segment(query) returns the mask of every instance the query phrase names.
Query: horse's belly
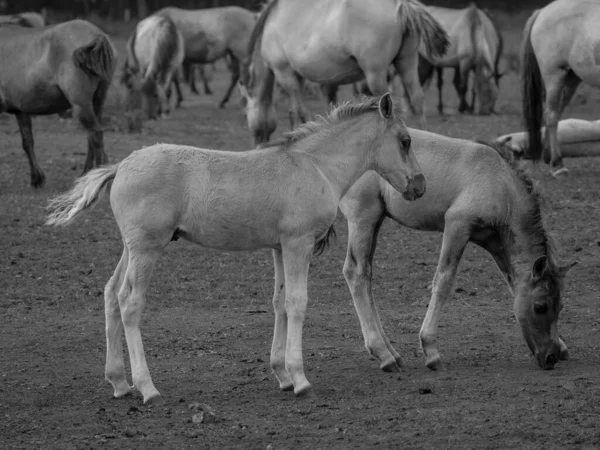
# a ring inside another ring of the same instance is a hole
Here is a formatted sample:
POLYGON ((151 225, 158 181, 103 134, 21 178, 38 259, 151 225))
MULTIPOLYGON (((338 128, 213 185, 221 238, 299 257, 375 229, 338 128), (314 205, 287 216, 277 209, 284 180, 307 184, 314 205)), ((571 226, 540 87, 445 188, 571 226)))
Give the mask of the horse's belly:
POLYGON ((179 235, 188 240, 204 247, 213 249, 231 251, 251 251, 266 248, 279 248, 279 240, 275 233, 271 233, 263 228, 255 227, 251 225, 243 225, 239 223, 234 223, 223 220, 218 222, 204 223, 200 223, 187 226, 184 223, 179 229, 179 235))

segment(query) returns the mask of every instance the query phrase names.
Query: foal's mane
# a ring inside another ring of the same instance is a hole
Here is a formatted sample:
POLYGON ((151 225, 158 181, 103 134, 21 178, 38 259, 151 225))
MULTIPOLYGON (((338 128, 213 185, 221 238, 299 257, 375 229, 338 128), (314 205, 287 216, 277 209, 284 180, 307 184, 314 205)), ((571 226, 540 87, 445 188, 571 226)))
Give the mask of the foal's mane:
POLYGON ((524 231, 532 241, 531 244, 535 246, 541 246, 548 261, 548 265, 550 269, 549 277, 551 282, 558 282, 559 279, 557 270, 556 255, 556 246, 554 241, 547 231, 542 214, 542 210, 544 205, 544 200, 534 181, 529 174, 522 170, 510 147, 498 142, 491 142, 478 140, 474 142, 485 145, 494 149, 510 167, 519 182, 525 187, 525 191, 531 206, 528 211, 527 215, 521 224, 524 231))
MULTIPOLYGON (((279 140, 266 143, 260 147, 262 148, 280 147, 285 150, 295 143, 324 129, 336 124, 352 118, 360 116, 368 112, 378 110, 379 106, 379 97, 365 97, 358 100, 352 100, 346 101, 334 107, 324 116, 318 115, 314 121, 308 122, 289 132, 284 133, 279 140)), ((400 116, 399 112, 395 109, 394 114, 396 117, 400 116)))

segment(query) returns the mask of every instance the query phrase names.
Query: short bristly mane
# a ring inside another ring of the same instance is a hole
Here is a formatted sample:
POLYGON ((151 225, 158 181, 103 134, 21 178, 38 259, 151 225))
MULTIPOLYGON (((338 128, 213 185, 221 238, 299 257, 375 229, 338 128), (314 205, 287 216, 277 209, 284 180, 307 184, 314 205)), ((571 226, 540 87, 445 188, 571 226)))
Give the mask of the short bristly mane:
POLYGON ((479 141, 478 139, 477 143, 493 148, 508 164, 516 176, 519 182, 523 184, 528 195, 531 206, 525 220, 521 223, 521 227, 528 237, 534 240, 533 245, 542 247, 545 255, 548 259, 551 282, 559 283, 557 268, 555 244, 553 239, 548 233, 546 229, 542 213, 543 203, 543 198, 541 194, 538 190, 532 178, 523 170, 519 167, 519 163, 511 149, 506 145, 496 142, 479 141))
MULTIPOLYGON (((280 147, 287 150, 291 145, 328 127, 352 118, 357 117, 367 112, 379 110, 379 97, 364 97, 358 100, 350 100, 333 107, 325 116, 318 115, 314 121, 308 122, 289 132, 284 133, 279 140, 274 141, 263 144, 260 148, 280 147)), ((394 111, 394 117, 401 118, 400 110, 395 108, 394 111)))

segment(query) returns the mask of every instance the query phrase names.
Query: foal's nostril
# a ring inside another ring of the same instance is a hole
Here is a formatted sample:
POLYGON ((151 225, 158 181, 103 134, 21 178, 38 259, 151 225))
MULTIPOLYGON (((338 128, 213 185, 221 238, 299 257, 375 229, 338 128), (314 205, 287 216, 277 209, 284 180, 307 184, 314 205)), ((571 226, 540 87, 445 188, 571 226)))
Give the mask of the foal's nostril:
POLYGON ((414 188, 417 198, 421 197, 425 192, 426 190, 426 183, 425 178, 422 174, 418 174, 414 179, 414 188))

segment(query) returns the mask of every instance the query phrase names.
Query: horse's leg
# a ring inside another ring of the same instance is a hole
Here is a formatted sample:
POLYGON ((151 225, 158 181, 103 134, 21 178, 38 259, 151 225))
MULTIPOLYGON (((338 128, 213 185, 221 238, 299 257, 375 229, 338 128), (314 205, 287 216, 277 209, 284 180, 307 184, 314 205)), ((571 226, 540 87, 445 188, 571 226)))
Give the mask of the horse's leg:
POLYGON ((444 115, 443 94, 443 67, 438 67, 440 68, 436 68, 437 78, 438 100, 438 110, 439 114, 443 116, 444 115))
POLYGON ((45 181, 45 176, 37 161, 34 150, 34 145, 31 116, 25 113, 20 112, 15 114, 18 124, 22 140, 22 146, 28 158, 30 169, 31 185, 36 188, 42 187, 45 181))
POLYGON ((467 91, 468 87, 468 76, 466 76, 468 72, 464 71, 464 74, 462 66, 457 68, 456 67, 453 79, 453 83, 459 97, 459 105, 458 112, 463 113, 469 109, 469 106, 466 100, 467 91))
POLYGON ((299 238, 282 242, 282 249, 285 283, 285 308, 288 320, 285 359, 285 367, 293 382, 295 395, 299 396, 308 392, 310 385, 304 374, 302 351, 302 329, 308 300, 307 285, 309 266, 314 244, 314 240, 310 238, 299 238))
POLYGON ((198 72, 202 82, 205 95, 212 95, 212 91, 208 83, 205 70, 204 65, 200 65, 199 68, 198 72))
POLYGON ((322 94, 327 98, 328 104, 335 104, 337 103, 337 99, 338 85, 334 84, 322 84, 320 86, 322 94))
POLYGON ((110 82, 100 80, 92 98, 92 106, 100 128, 100 138, 97 145, 94 156, 95 158, 95 163, 97 167, 108 163, 109 161, 104 149, 103 141, 103 137, 101 129, 103 110, 108 90, 110 87, 110 82))
POLYGON ((433 370, 441 369, 441 361, 437 346, 437 339, 439 319, 442 306, 450 295, 459 262, 469 239, 470 224, 464 222, 462 218, 467 216, 461 211, 448 211, 445 218, 446 223, 443 235, 442 247, 436 272, 433 281, 432 294, 424 321, 419 334, 422 349, 426 357, 426 366, 433 370))
POLYGON ((118 293, 122 285, 127 268, 129 255, 127 246, 124 244, 123 253, 113 275, 106 285, 104 290, 105 302, 106 338, 107 347, 105 371, 105 377, 112 385, 114 389, 114 397, 118 398, 126 395, 131 392, 131 388, 127 382, 123 358, 123 348, 122 344, 123 330, 123 324, 121 320, 121 313, 118 298, 118 293))
POLYGON ((285 391, 294 389, 294 385, 290 376, 286 369, 285 364, 288 318, 287 318, 285 302, 285 284, 282 250, 273 250, 274 270, 275 274, 274 281, 274 286, 273 305, 275 316, 273 341, 272 343, 270 361, 271 367, 279 382, 280 388, 285 391))
POLYGON ((290 66, 285 70, 273 69, 276 78, 278 82, 288 95, 291 103, 289 115, 291 129, 293 129, 300 123, 304 123, 308 120, 309 115, 304 103, 301 77, 300 79, 290 66))
POLYGON ((397 372, 402 364, 401 357, 391 345, 384 332, 376 305, 373 298, 371 285, 372 277, 372 261, 376 245, 377 235, 384 219, 384 212, 383 205, 377 200, 362 209, 356 220, 349 218, 348 223, 348 248, 343 270, 344 275, 350 290, 360 323, 367 351, 381 362, 380 367, 385 372, 397 372))
POLYGON ((194 64, 187 61, 184 61, 182 65, 184 74, 185 81, 190 85, 191 92, 198 95, 199 93, 196 87, 195 82, 194 72, 195 68, 194 64))
POLYGON ((97 162, 105 159, 103 140, 103 132, 100 124, 91 103, 74 103, 73 106, 74 115, 80 122, 82 126, 86 129, 88 136, 88 150, 82 174, 86 173, 93 168, 94 162, 94 157, 97 162))
POLYGON ((396 58, 393 63, 396 70, 401 79, 411 112, 418 118, 420 128, 426 130, 426 124, 424 102, 424 95, 422 87, 419 80, 418 67, 418 53, 402 55, 396 58))
POLYGON ((229 66, 231 73, 231 81, 227 91, 225 95, 219 104, 219 108, 223 108, 228 101, 240 77, 240 63, 238 59, 232 55, 231 58, 231 63, 229 66))
POLYGON ((121 313, 121 317, 125 332, 130 359, 132 374, 133 384, 142 394, 144 403, 162 404, 164 401, 152 381, 146 361, 140 329, 140 321, 145 302, 146 293, 156 263, 161 254, 161 248, 134 249, 130 245, 128 263, 123 283, 118 294, 118 299, 121 313))
POLYGON ((548 147, 544 149, 544 161, 551 164, 551 172, 554 177, 563 174, 568 174, 568 169, 563 166, 561 153, 557 135, 558 124, 563 111, 572 98, 577 88, 581 81, 574 73, 560 69, 559 71, 549 76, 544 77, 546 88, 545 115, 545 122, 550 154, 548 154, 548 147))

